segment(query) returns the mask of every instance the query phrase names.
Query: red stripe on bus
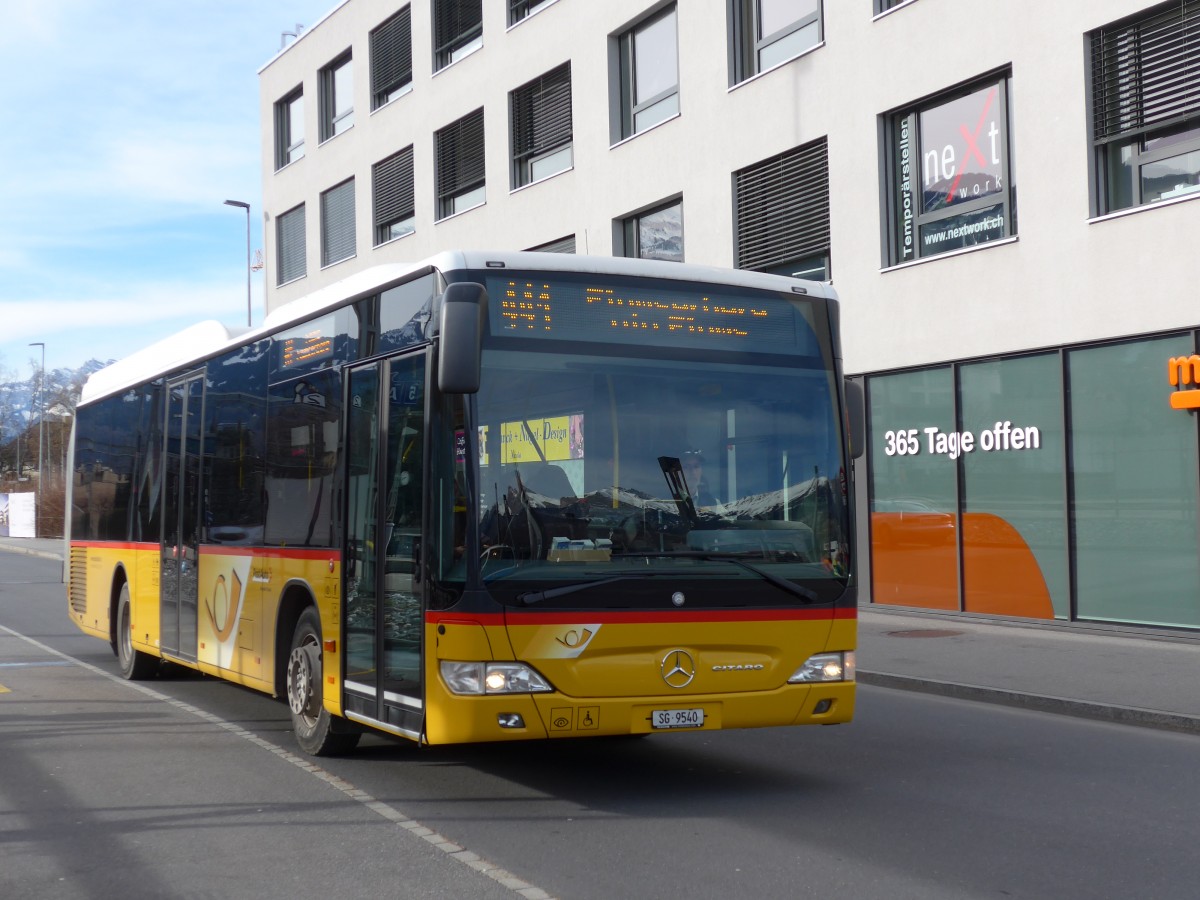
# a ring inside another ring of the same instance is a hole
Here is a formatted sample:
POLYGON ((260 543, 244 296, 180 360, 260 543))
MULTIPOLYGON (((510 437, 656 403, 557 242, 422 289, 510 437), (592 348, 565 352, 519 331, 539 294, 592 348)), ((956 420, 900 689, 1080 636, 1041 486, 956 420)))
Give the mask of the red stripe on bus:
MULTIPOLYGON (((818 610, 794 609, 710 610, 584 611, 527 612, 511 611, 506 622, 511 625, 544 625, 577 624, 583 620, 604 624, 643 624, 693 622, 726 623, 730 622, 813 621, 836 619, 857 619, 857 610, 853 607, 818 610)), ((483 613, 475 614, 449 613, 430 611, 425 615, 428 624, 459 624, 504 625, 506 613, 483 613)))
POLYGON ((72 540, 70 544, 71 548, 125 550, 150 550, 157 551, 160 547, 159 543, 143 542, 92 541, 82 541, 72 540))
POLYGON ((426 615, 426 624, 480 625, 503 626, 505 617, 504 613, 474 613, 470 614, 458 613, 449 613, 437 611, 428 611, 426 615))
MULTIPOLYGON (((276 558, 306 560, 340 560, 341 556, 340 552, 334 549, 280 548, 222 545, 200 545, 199 550, 201 555, 240 556, 253 556, 263 558, 276 558)), ((160 544, 148 542, 92 541, 78 541, 72 540, 70 546, 90 549, 160 551, 160 544)))
POLYGON ((257 547, 222 545, 201 545, 200 550, 201 555, 243 556, 250 555, 261 558, 272 558, 306 560, 324 560, 329 559, 340 560, 340 552, 333 549, 304 549, 257 547))

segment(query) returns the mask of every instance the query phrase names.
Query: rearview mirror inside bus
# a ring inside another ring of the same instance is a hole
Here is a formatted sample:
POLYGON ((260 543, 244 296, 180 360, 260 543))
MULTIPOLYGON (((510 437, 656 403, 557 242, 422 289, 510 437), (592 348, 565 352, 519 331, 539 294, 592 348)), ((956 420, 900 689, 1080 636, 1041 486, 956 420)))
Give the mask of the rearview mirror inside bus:
POLYGON ((481 350, 487 295, 482 285, 470 282, 451 283, 443 294, 440 320, 438 382, 442 393, 461 394, 473 394, 479 390, 481 350))

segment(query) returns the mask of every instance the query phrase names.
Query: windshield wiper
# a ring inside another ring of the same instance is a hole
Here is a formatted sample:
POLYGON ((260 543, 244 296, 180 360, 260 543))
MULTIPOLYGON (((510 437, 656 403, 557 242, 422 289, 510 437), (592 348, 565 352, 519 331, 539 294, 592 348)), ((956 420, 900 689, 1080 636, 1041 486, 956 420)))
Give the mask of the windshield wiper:
POLYGON ((820 597, 815 591, 778 576, 746 561, 737 555, 707 551, 685 551, 644 551, 621 554, 613 554, 614 559, 619 556, 630 557, 653 557, 702 559, 707 561, 726 562, 735 565, 753 573, 772 585, 809 603, 819 602, 820 597))
POLYGON ((540 591, 528 591, 518 595, 517 599, 526 605, 531 605, 595 587, 628 580, 640 580, 653 577, 659 573, 640 573, 608 577, 594 581, 580 582, 540 591))

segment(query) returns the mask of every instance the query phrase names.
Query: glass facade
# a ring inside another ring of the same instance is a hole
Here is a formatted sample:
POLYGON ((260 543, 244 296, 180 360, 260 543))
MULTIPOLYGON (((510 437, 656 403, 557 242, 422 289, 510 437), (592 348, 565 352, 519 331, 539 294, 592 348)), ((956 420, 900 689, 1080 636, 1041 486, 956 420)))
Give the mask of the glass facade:
POLYGON ((871 513, 873 597, 878 603, 945 609, 958 609, 958 573, 955 541, 956 479, 954 463, 942 454, 926 451, 927 428, 944 434, 954 430, 953 374, 949 366, 874 378, 869 381, 870 466, 872 474, 871 513))
POLYGON ((1068 618, 1070 606, 1066 533, 1065 435, 1062 420, 1061 361, 1056 353, 975 363, 959 368, 959 391, 963 434, 974 437, 974 450, 962 455, 963 588, 965 608, 972 612, 1020 615, 1035 618, 1068 618))
POLYGON ((874 603, 1038 619, 1081 620, 1191 628, 1200 627, 1200 540, 1196 515, 1200 496, 1200 446, 1197 420, 1173 391, 1200 392, 1188 378, 1170 376, 1195 358, 1195 335, 1186 333, 1121 343, 1068 347, 1041 353, 966 362, 867 377, 871 592, 874 603))
POLYGON ((1079 618, 1200 628, 1200 560, 1197 553, 1197 425, 1195 417, 1168 405, 1167 360, 1195 352, 1191 334, 1073 351, 1068 356, 1072 401, 1070 418, 1073 449, 1074 521, 1079 618))

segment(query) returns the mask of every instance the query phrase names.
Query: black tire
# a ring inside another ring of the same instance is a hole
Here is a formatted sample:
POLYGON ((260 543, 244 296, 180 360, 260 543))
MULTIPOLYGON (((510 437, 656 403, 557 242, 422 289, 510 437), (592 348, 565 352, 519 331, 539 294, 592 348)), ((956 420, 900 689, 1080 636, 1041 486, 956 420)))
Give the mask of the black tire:
POLYGON ((132 645, 131 612, 131 602, 128 582, 122 585, 118 600, 116 613, 115 648, 121 676, 127 680, 145 680, 153 677, 157 672, 160 661, 157 657, 134 649, 132 645))
POLYGON ((334 717, 324 708, 322 697, 323 678, 320 623, 317 611, 311 605, 301 615, 295 630, 286 666, 285 679, 286 693, 297 743, 305 753, 315 756, 334 756, 348 753, 355 748, 361 735, 359 729, 340 717, 334 717))

